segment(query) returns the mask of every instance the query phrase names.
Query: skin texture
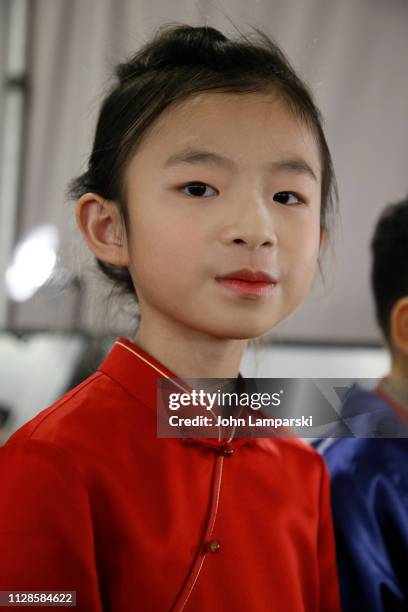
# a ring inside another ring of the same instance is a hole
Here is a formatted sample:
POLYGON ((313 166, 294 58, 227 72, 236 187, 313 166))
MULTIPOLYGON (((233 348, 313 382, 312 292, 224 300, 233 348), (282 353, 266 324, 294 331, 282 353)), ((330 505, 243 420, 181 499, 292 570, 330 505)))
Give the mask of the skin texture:
POLYGON ((389 347, 391 358, 391 369, 388 375, 383 378, 381 382, 381 386, 386 393, 399 403, 400 406, 408 410, 408 295, 397 300, 392 309, 390 317, 390 335, 388 349, 389 347))
POLYGON ((294 311, 306 298, 313 280, 323 236, 320 225, 321 166, 318 145, 311 130, 292 115, 281 97, 272 93, 230 94, 213 92, 200 94, 166 109, 147 133, 127 167, 126 182, 130 230, 126 237, 116 205, 95 194, 85 194, 77 203, 76 215, 78 224, 89 247, 96 256, 108 262, 128 266, 138 294, 141 311, 141 322, 134 341, 182 378, 236 377, 243 352, 249 339, 261 336, 294 311), (234 293, 217 282, 216 277, 243 268, 266 272, 278 280, 270 295, 253 296, 234 293), (229 159, 229 165, 206 159, 168 164, 169 158, 187 149, 210 152, 229 159), (283 168, 276 165, 289 160, 298 162, 283 168), (205 183, 202 188, 190 188, 188 183, 205 183), (310 172, 298 168, 302 164, 309 167, 310 172), (295 195, 277 195, 292 191, 295 195))
POLYGON ((391 313, 390 326, 392 367, 389 377, 391 379, 408 379, 408 295, 398 300, 394 305, 391 313))

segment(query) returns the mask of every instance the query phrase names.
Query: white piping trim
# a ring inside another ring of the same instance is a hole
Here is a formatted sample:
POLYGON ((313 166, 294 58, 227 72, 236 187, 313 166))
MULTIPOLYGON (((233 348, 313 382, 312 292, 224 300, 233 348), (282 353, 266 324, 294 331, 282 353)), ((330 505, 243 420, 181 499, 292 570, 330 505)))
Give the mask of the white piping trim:
POLYGON ((182 606, 179 610, 179 612, 183 611, 189 599, 201 571, 204 562, 206 558, 206 555, 203 555, 203 557, 199 567, 195 578, 193 583, 192 584, 189 591, 186 595, 184 602, 182 606))
MULTIPOLYGON (((223 472, 223 466, 224 456, 219 456, 218 460, 220 464, 218 480, 217 494, 215 504, 214 515, 212 521, 211 526, 208 532, 205 536, 207 538, 211 536, 213 532, 218 511, 219 502, 221 485, 222 478, 223 472)), ((199 567, 193 582, 188 592, 185 597, 182 607, 178 609, 175 609, 179 612, 183 611, 190 597, 196 583, 201 572, 202 567, 208 553, 204 553, 199 567)))
POLYGON ((223 462, 224 458, 222 455, 220 458, 220 471, 219 476, 217 493, 215 509, 213 520, 211 526, 209 533, 209 536, 211 536, 214 528, 216 517, 218 512, 221 484, 223 472, 223 462))
MULTIPOLYGON (((219 456, 218 460, 220 464, 218 479, 218 483, 216 496, 214 513, 207 538, 212 535, 218 511, 220 495, 223 470, 223 466, 224 456, 219 456)), ((190 392, 181 385, 176 382, 164 372, 162 371, 153 364, 126 345, 118 341, 114 342, 126 349, 151 367, 165 378, 172 381, 179 388, 188 393, 190 392)), ((194 580, 185 598, 182 606, 179 610, 179 612, 183 611, 189 599, 200 574, 202 567, 207 555, 206 552, 203 556, 194 580)), ((221 438, 221 430, 219 426, 219 431, 218 442, 221 438)), ((228 441, 232 440, 235 429, 234 425, 232 436, 228 441)), ((214 417, 216 416, 211 409, 210 411, 214 417)))
MULTIPOLYGON (((121 346, 136 356, 141 360, 147 364, 157 372, 163 377, 169 380, 171 380, 174 385, 181 389, 186 393, 190 393, 190 391, 186 388, 174 381, 174 379, 169 376, 164 372, 157 367, 135 351, 126 345, 119 341, 115 341, 114 345, 116 344, 121 346)), ((218 442, 222 441, 221 440, 221 429, 218 425, 218 442)), ((210 411, 214 418, 217 418, 211 408, 210 411)))
POLYGON ((130 348, 126 345, 120 342, 116 341, 115 344, 117 344, 123 347, 143 361, 159 373, 163 377, 169 380, 172 380, 173 383, 181 389, 188 393, 188 390, 181 385, 180 385, 176 382, 164 372, 158 368, 153 364, 139 354, 135 351, 130 348))

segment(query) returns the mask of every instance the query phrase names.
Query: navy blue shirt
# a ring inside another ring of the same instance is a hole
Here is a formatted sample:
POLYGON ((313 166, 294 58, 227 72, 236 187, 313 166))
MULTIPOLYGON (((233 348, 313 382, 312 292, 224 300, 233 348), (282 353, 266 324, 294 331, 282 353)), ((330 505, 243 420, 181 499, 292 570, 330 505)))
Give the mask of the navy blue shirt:
POLYGON ((376 437, 327 439, 314 442, 314 446, 325 457, 331 476, 331 495, 342 603, 344 612, 397 612, 408 611, 408 430, 405 409, 379 388, 373 391, 367 391, 355 384, 345 399, 342 416, 352 431, 365 431, 376 437))

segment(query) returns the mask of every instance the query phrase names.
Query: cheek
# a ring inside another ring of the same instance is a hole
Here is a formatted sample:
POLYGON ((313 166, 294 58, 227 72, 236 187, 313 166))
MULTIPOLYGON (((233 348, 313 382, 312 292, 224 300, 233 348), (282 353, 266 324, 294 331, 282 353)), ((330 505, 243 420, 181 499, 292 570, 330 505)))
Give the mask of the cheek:
POLYGON ((303 242, 300 245, 302 253, 299 257, 301 261, 303 260, 305 266, 309 268, 314 268, 316 267, 319 254, 319 234, 316 232, 314 232, 308 236, 304 236, 303 242))
POLYGON ((132 235, 130 247, 130 257, 133 274, 136 284, 139 284, 139 291, 143 287, 149 291, 156 285, 160 285, 164 291, 170 291, 175 287, 181 287, 193 278, 200 255, 200 241, 198 236, 194 234, 181 222, 171 218, 158 215, 155 219, 146 215, 139 225, 136 220, 132 227, 136 228, 132 235))
POLYGON ((320 239, 320 222, 314 215, 310 219, 306 218, 301 218, 289 228, 289 224, 283 233, 287 251, 298 259, 299 263, 312 262, 317 259, 319 253, 320 239))
POLYGON ((302 224, 296 232, 292 232, 287 241, 284 250, 286 254, 284 262, 288 285, 288 290, 301 293, 302 300, 310 289, 317 270, 319 252, 320 234, 320 227, 316 228, 314 224, 302 224))

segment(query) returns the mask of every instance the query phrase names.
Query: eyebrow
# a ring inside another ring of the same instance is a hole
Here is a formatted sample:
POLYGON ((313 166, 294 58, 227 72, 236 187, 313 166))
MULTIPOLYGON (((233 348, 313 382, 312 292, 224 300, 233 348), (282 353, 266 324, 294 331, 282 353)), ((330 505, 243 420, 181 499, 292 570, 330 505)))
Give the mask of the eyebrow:
MULTIPOLYGON (((232 170, 236 169, 237 165, 233 160, 216 153, 208 151, 195 149, 186 149, 178 153, 171 155, 164 164, 164 168, 185 163, 190 164, 210 164, 223 167, 228 170, 232 170)), ((265 166, 266 170, 273 171, 287 171, 299 174, 307 175, 317 182, 318 182, 317 176, 309 164, 301 157, 295 156, 268 163, 265 166)))

